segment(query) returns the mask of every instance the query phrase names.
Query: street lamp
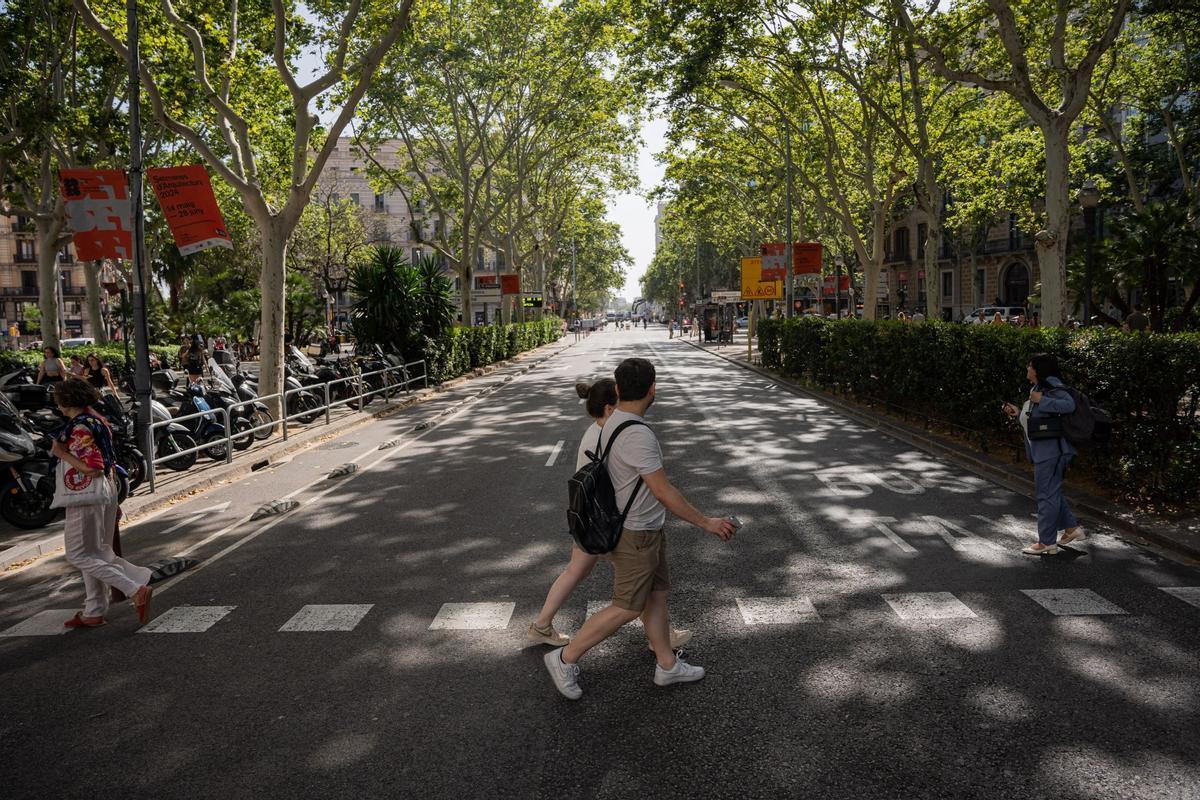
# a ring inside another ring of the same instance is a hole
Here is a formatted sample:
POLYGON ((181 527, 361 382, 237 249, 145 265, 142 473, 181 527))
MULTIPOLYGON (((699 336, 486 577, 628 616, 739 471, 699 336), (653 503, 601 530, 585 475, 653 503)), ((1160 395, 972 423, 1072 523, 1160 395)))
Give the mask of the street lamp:
POLYGON ((1083 210, 1086 240, 1083 309, 1084 325, 1090 324, 1092 316, 1092 283, 1094 268, 1094 242, 1096 235, 1096 210, 1100 200, 1100 194, 1094 180, 1086 179, 1077 194, 1078 201, 1083 210))
POLYGON ((785 201, 785 289, 786 317, 794 316, 793 234, 792 226, 793 222, 792 197, 794 192, 790 130, 791 124, 786 114, 781 107, 759 92, 740 82, 728 79, 721 79, 716 82, 721 87, 741 91, 759 97, 769 104, 778 113, 784 134, 784 153, 786 178, 785 201))

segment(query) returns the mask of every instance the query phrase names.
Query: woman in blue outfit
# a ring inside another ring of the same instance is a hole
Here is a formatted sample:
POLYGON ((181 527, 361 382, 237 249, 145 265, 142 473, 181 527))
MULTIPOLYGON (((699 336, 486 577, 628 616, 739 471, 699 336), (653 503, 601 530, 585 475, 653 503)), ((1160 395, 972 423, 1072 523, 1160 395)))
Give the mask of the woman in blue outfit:
POLYGON ((1063 481, 1066 468, 1078 451, 1065 437, 1035 440, 1029 437, 1030 422, 1053 415, 1070 414, 1076 407, 1071 393, 1064 390, 1057 359, 1050 354, 1039 354, 1032 357, 1027 367, 1027 380, 1033 384, 1028 399, 1021 409, 1006 401, 1002 410, 1009 416, 1016 418, 1023 429, 1027 453, 1034 466, 1034 478, 1038 520, 1038 542, 1024 549, 1023 553, 1035 555, 1056 554, 1059 545, 1086 539, 1086 534, 1069 507, 1063 494, 1063 481), (1062 538, 1058 539, 1059 530, 1064 531, 1062 538))

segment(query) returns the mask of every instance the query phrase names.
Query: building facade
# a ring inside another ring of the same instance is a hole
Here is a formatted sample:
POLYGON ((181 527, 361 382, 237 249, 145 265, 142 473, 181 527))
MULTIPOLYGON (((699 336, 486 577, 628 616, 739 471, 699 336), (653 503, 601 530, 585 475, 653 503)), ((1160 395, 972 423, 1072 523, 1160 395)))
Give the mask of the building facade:
MULTIPOLYGON (((10 338, 10 329, 15 326, 21 337, 41 337, 31 331, 29 319, 31 309, 36 308, 39 294, 38 257, 38 244, 32 221, 25 217, 1 217, 0 238, 0 330, 6 340, 10 338)), ((60 305, 62 310, 64 338, 95 335, 86 311, 86 294, 84 269, 89 267, 75 258, 73 245, 67 244, 58 253, 60 305)))
MULTIPOLYGON (((441 221, 423 200, 411 201, 411 195, 394 188, 373 187, 368 177, 372 162, 348 137, 341 137, 325 166, 318 182, 319 191, 332 193, 335 199, 347 199, 363 209, 368 239, 376 244, 385 242, 404 249, 414 263, 425 255, 445 260, 428 242, 442 238, 441 221)), ((473 319, 464 321, 471 324, 494 320, 501 307, 501 294, 498 275, 506 270, 504 253, 480 247, 476 252, 476 262, 473 266, 472 307, 473 319)), ((372 154, 374 159, 389 170, 410 160, 403 141, 395 139, 383 142, 372 154)), ((332 306, 344 310, 339 313, 342 323, 352 300, 342 292, 340 297, 332 298, 332 306)), ((456 307, 460 306, 460 279, 447 263, 446 269, 453 283, 456 307)), ((413 183, 417 177, 410 174, 413 183)))

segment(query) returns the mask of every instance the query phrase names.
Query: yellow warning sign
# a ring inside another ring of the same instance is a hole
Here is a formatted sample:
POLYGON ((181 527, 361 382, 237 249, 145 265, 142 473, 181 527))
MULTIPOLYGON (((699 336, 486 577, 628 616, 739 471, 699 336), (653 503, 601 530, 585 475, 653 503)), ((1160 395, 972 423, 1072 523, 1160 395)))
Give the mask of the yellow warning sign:
POLYGON ((765 281, 761 280, 762 266, 762 257, 746 257, 741 259, 741 296, 743 300, 783 299, 783 281, 765 281))

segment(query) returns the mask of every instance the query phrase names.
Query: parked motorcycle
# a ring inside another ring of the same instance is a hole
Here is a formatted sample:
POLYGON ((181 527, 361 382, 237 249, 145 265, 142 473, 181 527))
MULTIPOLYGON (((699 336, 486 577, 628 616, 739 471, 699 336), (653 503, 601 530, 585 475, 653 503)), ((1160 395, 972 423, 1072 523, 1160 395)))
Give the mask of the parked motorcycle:
POLYGON ((25 426, 17 408, 4 394, 0 392, 0 462, 5 466, 0 481, 0 517, 14 526, 23 529, 37 529, 50 523, 58 511, 49 507, 54 494, 55 476, 50 454, 39 449, 29 429, 25 426))
MULTIPOLYGON (((215 360, 210 360, 211 378, 207 398, 211 406, 224 408, 230 413, 232 430, 237 431, 271 424, 275 421, 264 403, 257 401, 257 395, 246 388, 247 398, 215 360)), ((264 439, 269 437, 272 431, 272 427, 266 427, 261 430, 241 437, 234 437, 234 449, 243 450, 252 445, 255 438, 264 439)))

